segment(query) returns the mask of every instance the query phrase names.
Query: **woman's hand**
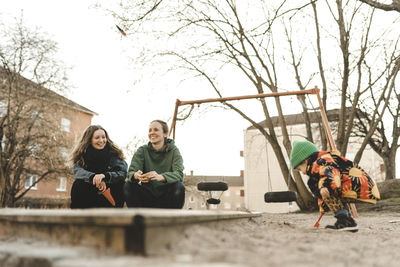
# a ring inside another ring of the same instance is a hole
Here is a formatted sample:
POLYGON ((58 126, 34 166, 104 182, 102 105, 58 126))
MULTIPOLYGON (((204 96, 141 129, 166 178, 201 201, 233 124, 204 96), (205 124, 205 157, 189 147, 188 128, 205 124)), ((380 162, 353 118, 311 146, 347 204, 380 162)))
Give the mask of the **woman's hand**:
POLYGON ((104 181, 102 180, 106 177, 105 176, 104 174, 96 174, 93 179, 93 183, 96 187, 97 188, 102 192, 104 192, 106 189, 106 185, 104 181))
POLYGON ((133 178, 137 180, 139 180, 139 184, 141 184, 143 176, 143 172, 140 170, 138 170, 138 171, 134 173, 133 178))
POLYGON ((153 180, 161 182, 166 182, 166 180, 164 176, 160 174, 158 174, 151 179, 152 180, 153 180))
MULTIPOLYGON (((155 171, 150 171, 152 172, 149 172, 143 175, 144 179, 146 179, 146 182, 149 182, 151 180, 163 182, 166 182, 166 180, 164 176, 159 174, 155 171)), ((144 180, 143 182, 145 182, 144 180)))
POLYGON ((133 179, 141 180, 143 172, 140 170, 138 170, 138 171, 134 173, 133 177, 135 178, 133 179))
POLYGON ((99 186, 97 188, 100 190, 98 191, 104 192, 106 189, 107 188, 105 182, 101 182, 99 186))
POLYGON ((105 175, 103 174, 96 174, 93 178, 93 183, 98 189, 100 185, 102 183, 104 178, 105 178, 105 175))

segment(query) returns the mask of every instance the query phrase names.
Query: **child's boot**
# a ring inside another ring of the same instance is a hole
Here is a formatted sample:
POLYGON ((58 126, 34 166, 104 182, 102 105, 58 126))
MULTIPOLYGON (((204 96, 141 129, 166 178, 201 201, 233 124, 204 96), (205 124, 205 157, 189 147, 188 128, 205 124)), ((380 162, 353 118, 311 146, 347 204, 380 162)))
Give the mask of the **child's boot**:
POLYGON ((330 225, 326 226, 326 228, 331 229, 335 229, 341 231, 345 231, 356 232, 358 231, 358 227, 356 222, 355 221, 347 211, 347 210, 344 209, 337 212, 335 212, 335 216, 337 219, 337 220, 334 225, 330 225))

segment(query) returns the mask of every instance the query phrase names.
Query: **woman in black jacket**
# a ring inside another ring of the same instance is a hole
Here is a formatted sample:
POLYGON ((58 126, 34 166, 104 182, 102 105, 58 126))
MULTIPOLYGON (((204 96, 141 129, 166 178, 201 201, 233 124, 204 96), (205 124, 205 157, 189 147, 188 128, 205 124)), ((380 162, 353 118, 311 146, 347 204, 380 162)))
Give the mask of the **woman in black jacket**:
POLYGON ((122 207, 124 203, 123 194, 123 188, 124 182, 127 172, 127 164, 124 160, 123 151, 112 142, 104 128, 98 125, 92 125, 85 130, 80 141, 77 145, 72 154, 73 172, 75 180, 71 189, 71 209, 82 208, 109 207, 113 207, 115 202, 115 207, 122 207), (112 199, 108 197, 111 191, 112 199))

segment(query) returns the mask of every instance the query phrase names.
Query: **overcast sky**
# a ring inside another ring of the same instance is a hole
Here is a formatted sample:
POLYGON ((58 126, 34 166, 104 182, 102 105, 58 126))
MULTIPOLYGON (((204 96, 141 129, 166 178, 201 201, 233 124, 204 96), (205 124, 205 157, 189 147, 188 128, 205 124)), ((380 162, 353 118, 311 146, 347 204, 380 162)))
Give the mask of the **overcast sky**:
MULTIPOLYGON (((123 147, 135 137, 147 140, 147 134, 149 122, 154 119, 168 120, 173 114, 176 99, 189 100, 216 96, 199 97, 199 95, 189 95, 182 93, 188 84, 178 84, 182 87, 179 91, 172 88, 179 80, 160 80, 155 77, 148 77, 139 84, 134 82, 139 74, 135 73, 130 65, 129 57, 135 53, 116 28, 114 19, 110 16, 106 16, 92 7, 95 1, 83 0, 3 0, 1 4, 0 15, 7 20, 20 16, 22 9, 25 22, 32 27, 38 26, 59 44, 59 55, 66 65, 74 67, 69 73, 70 82, 74 85, 67 96, 74 101, 94 111, 100 115, 94 117, 92 124, 100 124, 106 128, 114 142, 123 147)), ((240 158, 240 150, 243 150, 243 132, 249 124, 232 112, 212 109, 195 115, 183 124, 178 124, 176 131, 176 143, 184 158, 185 174, 193 170, 195 174, 220 175, 239 175, 240 170, 244 168, 243 158, 240 158)))

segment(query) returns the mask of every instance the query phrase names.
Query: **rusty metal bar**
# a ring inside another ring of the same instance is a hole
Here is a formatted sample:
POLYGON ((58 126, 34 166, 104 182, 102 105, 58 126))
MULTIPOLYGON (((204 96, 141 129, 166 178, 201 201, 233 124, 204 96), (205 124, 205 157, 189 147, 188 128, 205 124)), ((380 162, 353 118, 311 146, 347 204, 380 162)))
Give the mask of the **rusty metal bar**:
POLYGON ((229 97, 215 98, 204 99, 198 100, 180 101, 180 106, 184 105, 193 104, 197 104, 213 102, 221 102, 230 101, 241 100, 259 98, 272 97, 279 96, 296 95, 315 94, 315 88, 313 89, 303 90, 299 91, 285 92, 280 92, 261 94, 252 95, 238 96, 229 97))
POLYGON ((169 136, 170 136, 172 131, 173 134, 173 139, 175 139, 175 128, 177 115, 178 111, 178 107, 179 107, 181 102, 180 101, 179 99, 176 99, 175 107, 174 112, 173 118, 172 120, 170 129, 168 135, 169 136))
POLYGON ((175 133, 176 119, 178 111, 179 106, 188 105, 207 103, 214 102, 219 102, 232 101, 250 99, 270 97, 294 95, 299 95, 314 94, 318 93, 318 89, 316 86, 315 88, 306 90, 286 92, 278 92, 262 94, 251 95, 239 96, 228 97, 216 98, 210 98, 206 99, 194 100, 182 101, 178 99, 176 101, 174 113, 170 129, 168 135, 169 137, 172 132, 172 138, 175 139, 175 133))
POLYGON ((314 89, 316 93, 317 98, 319 103, 321 115, 325 133, 327 138, 330 149, 331 150, 336 150, 336 148, 331 132, 324 106, 323 105, 321 98, 319 94, 319 90, 316 86, 314 89))

